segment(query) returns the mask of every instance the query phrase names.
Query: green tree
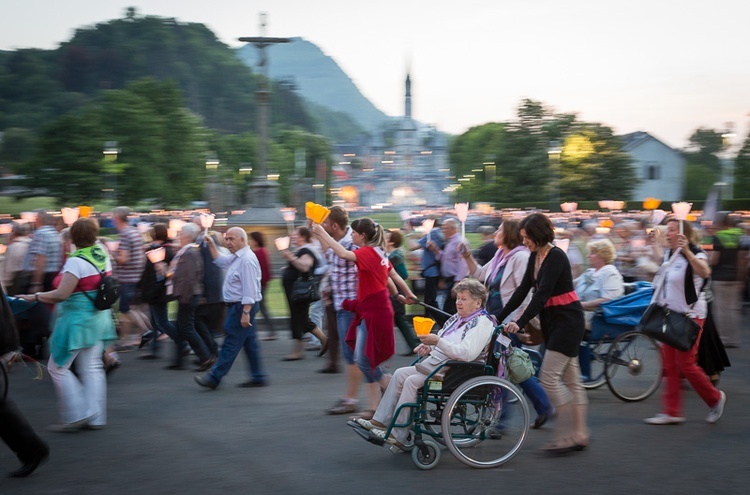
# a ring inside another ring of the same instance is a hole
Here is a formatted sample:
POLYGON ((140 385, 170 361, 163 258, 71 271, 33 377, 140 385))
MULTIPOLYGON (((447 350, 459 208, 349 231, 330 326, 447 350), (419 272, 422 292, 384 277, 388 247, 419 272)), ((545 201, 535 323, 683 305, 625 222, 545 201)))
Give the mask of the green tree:
POLYGON ((517 118, 505 123, 493 123, 473 128, 454 140, 450 148, 450 157, 457 179, 471 178, 461 183, 457 199, 467 201, 485 201, 501 203, 533 203, 540 207, 559 207, 550 203, 554 200, 594 200, 606 197, 628 198, 638 183, 628 155, 621 151, 621 143, 609 127, 596 123, 579 122, 574 114, 556 114, 539 102, 524 99, 518 107, 517 118), (547 153, 554 142, 563 146, 558 160, 547 153), (483 165, 488 162, 494 163, 494 181, 492 175, 483 165))
POLYGON ((690 136, 688 148, 683 153, 686 160, 686 198, 696 199, 705 198, 713 184, 721 179, 722 166, 719 155, 723 147, 722 133, 713 129, 699 128, 690 136))
POLYGON ((101 199, 103 187, 114 188, 115 199, 122 204, 134 204, 143 200, 162 205, 184 205, 191 200, 201 197, 205 174, 206 131, 200 126, 200 121, 183 106, 180 92, 174 83, 168 81, 142 80, 131 84, 127 89, 107 91, 78 114, 64 116, 52 123, 43 131, 36 156, 24 171, 30 177, 29 185, 36 188, 45 187, 52 196, 63 202, 101 199), (121 151, 115 163, 104 164, 102 144, 107 141, 116 141, 121 151))
POLYGON ((734 198, 747 198, 750 193, 750 135, 749 133, 735 160, 734 185, 734 198))

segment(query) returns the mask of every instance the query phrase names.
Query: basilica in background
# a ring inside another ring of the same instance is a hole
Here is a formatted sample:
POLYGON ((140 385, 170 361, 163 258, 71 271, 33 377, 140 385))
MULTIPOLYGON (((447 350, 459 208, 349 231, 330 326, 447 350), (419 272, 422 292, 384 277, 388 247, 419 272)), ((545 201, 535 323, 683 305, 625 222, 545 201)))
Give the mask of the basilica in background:
POLYGON ((357 143, 334 145, 333 158, 337 162, 332 168, 331 184, 334 202, 350 207, 357 206, 376 209, 391 205, 405 207, 448 204, 448 194, 443 190, 448 186, 450 171, 448 160, 448 147, 446 135, 433 126, 422 124, 412 118, 411 77, 407 74, 405 82, 404 116, 391 118, 382 126, 382 131, 357 143))

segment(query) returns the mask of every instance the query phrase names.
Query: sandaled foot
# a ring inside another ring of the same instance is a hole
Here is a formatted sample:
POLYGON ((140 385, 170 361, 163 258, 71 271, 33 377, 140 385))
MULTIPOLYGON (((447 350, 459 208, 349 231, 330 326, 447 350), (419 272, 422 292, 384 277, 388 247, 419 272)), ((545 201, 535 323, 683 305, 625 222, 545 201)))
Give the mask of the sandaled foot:
POLYGON ((551 455, 562 455, 578 450, 578 445, 574 441, 569 439, 564 439, 566 440, 561 440, 550 442, 542 446, 539 450, 542 454, 551 455))
POLYGON ((374 429, 384 430, 386 427, 381 423, 374 420, 370 420, 366 419, 359 417, 361 418, 354 418, 353 421, 366 430, 371 431, 374 429))

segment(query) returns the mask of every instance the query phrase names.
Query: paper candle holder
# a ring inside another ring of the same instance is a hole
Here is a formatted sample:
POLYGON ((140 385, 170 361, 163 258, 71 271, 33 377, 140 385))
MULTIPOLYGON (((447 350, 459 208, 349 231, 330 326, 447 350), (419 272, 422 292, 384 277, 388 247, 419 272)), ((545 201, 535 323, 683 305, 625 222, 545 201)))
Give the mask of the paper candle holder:
POLYGON ((414 328, 417 335, 428 335, 432 329, 435 323, 435 320, 425 317, 415 316, 413 319, 414 328))

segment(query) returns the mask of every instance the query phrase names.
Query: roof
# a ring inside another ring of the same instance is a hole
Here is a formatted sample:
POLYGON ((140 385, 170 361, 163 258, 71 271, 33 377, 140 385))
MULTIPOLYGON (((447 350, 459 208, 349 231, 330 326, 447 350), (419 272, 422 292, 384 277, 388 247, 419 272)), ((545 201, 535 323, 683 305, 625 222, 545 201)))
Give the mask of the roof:
POLYGON ((635 132, 619 136, 623 143, 622 150, 625 151, 630 151, 651 140, 656 142, 673 151, 679 151, 669 146, 659 139, 644 131, 637 131, 635 132))

